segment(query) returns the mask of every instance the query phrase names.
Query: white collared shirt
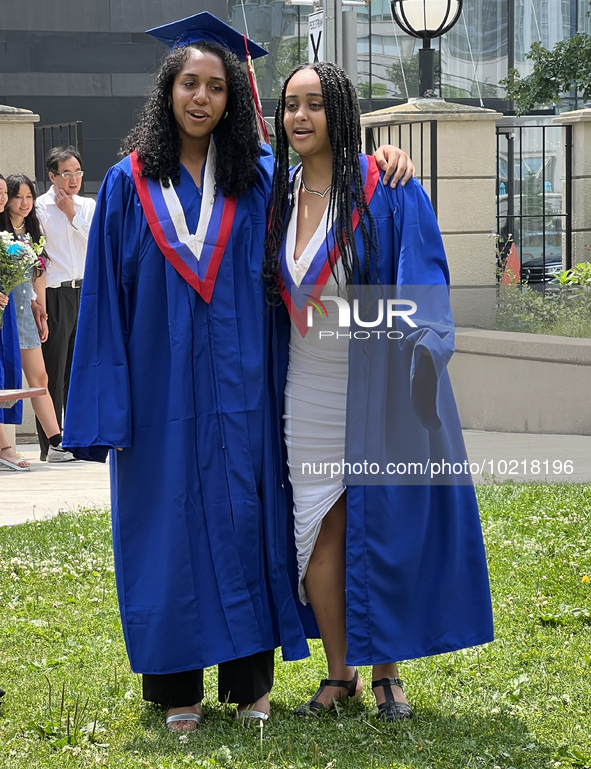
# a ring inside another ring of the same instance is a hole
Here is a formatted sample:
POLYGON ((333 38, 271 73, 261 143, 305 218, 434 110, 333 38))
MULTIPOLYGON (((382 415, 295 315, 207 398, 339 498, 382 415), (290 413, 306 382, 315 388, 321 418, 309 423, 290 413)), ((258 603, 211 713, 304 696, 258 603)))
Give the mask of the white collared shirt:
POLYGON ((36 210, 46 238, 45 248, 49 258, 45 275, 46 287, 54 288, 59 286, 64 282, 83 278, 89 230, 95 208, 94 199, 73 195, 76 213, 71 224, 64 212, 59 209, 55 202, 55 190, 53 186, 36 200, 36 210))

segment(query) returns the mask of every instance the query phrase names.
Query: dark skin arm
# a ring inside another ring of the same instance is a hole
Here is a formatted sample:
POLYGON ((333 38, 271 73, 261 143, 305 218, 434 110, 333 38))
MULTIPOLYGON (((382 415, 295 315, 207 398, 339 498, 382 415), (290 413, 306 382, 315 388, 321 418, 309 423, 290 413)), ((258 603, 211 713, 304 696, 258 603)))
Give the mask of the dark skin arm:
POLYGON ((384 171, 383 185, 387 185, 389 181, 391 187, 394 189, 400 180, 402 187, 414 174, 414 165, 410 157, 400 149, 392 145, 383 145, 378 148, 374 154, 379 167, 384 171))

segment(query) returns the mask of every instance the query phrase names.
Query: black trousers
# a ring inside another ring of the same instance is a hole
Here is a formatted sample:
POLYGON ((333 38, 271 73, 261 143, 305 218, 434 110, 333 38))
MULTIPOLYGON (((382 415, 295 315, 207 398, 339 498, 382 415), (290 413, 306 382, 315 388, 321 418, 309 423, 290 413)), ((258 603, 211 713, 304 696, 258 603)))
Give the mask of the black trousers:
MULTIPOLYGON (((46 306, 48 318, 49 335, 47 341, 41 346, 48 376, 48 391, 52 398, 57 420, 61 430, 63 423, 63 414, 66 408, 75 338, 79 311, 81 289, 68 287, 46 288, 46 306)), ((43 460, 48 454, 49 440, 37 419, 36 424, 40 445, 40 455, 43 460)))
MULTIPOLYGON (((218 701, 240 704, 253 703, 272 689, 274 675, 274 651, 270 650, 246 657, 223 663, 218 666, 218 701)), ((202 700, 204 695, 203 678, 203 669, 179 673, 160 675, 143 675, 143 699, 169 708, 194 705, 202 700)))

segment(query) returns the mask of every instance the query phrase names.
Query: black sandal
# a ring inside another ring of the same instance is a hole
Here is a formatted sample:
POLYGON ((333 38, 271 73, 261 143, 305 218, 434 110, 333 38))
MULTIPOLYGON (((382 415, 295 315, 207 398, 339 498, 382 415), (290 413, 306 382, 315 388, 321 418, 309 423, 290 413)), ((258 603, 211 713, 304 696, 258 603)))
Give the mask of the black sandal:
POLYGON ((397 686, 403 691, 403 682, 398 678, 391 679, 383 678, 372 682, 372 689, 379 687, 383 687, 385 697, 385 701, 378 706, 378 712, 377 717, 385 720, 389 722, 408 720, 412 718, 412 712, 410 707, 407 703, 395 701, 391 686, 397 686))
POLYGON ((357 695, 356 690, 358 679, 358 672, 356 669, 351 681, 332 679, 322 679, 319 688, 315 694, 311 699, 294 710, 294 715, 303 716, 316 715, 321 711, 329 711, 333 709, 334 705, 329 706, 318 702, 317 699, 325 687, 329 686, 347 688, 347 695, 339 700, 353 699, 357 695))

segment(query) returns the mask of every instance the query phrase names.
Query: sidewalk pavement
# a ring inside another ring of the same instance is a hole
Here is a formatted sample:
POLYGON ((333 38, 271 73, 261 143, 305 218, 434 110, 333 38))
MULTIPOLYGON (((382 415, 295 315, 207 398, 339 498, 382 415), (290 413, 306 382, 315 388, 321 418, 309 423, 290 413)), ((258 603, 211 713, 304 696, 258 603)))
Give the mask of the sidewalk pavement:
MULTIPOLYGON (((513 479, 517 481, 534 480, 550 483, 564 482, 591 483, 591 436, 546 435, 501 433, 478 431, 463 431, 475 483, 513 479)), ((108 463, 73 462, 54 464, 39 461, 39 447, 35 443, 17 446, 24 458, 31 462, 31 472, 19 472, 0 468, 0 526, 17 524, 30 520, 41 520, 54 515, 61 510, 74 510, 84 507, 108 507, 110 503, 108 463)))

